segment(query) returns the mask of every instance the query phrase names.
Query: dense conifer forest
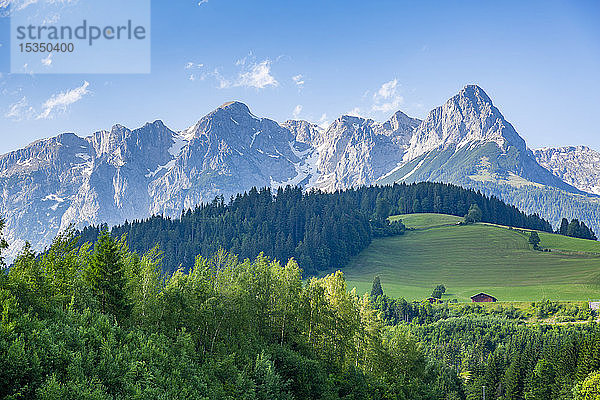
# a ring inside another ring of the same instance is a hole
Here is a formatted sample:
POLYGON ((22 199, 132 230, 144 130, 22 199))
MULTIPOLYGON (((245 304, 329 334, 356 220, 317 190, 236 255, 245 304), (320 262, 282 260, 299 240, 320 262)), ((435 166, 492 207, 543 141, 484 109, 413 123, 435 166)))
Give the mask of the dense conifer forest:
MULTIPOLYGON (((296 259, 307 275, 343 267, 350 258, 366 248, 374 237, 403 234, 405 229, 401 222, 389 223, 386 218, 394 214, 432 212, 465 216, 474 204, 481 210, 480 221, 551 232, 552 228, 549 223, 536 215, 528 215, 494 197, 487 197, 475 191, 440 183, 417 183, 419 184, 366 187, 328 193, 318 191, 304 192, 298 186, 279 189, 274 193, 269 189, 253 190, 226 201, 222 197, 183 212, 180 218, 174 219, 157 216, 141 221, 128 222, 110 229, 115 238, 125 234, 129 248, 142 254, 158 244, 164 253, 164 264, 166 272, 172 272, 181 266, 189 269, 197 255, 209 256, 221 248, 238 255, 242 259, 255 257, 261 252, 269 257, 281 260, 296 259)), ((87 227, 80 233, 84 241, 95 242, 103 226, 87 227)))

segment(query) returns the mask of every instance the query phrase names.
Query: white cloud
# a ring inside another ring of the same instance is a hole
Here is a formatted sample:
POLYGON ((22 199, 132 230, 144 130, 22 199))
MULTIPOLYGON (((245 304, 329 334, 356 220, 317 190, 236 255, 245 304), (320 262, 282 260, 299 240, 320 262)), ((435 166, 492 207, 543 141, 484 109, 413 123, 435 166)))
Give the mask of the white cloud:
POLYGON ((298 74, 298 75, 292 77, 292 79, 299 88, 303 87, 304 83, 305 83, 304 78, 302 74, 298 74))
MULTIPOLYGON (((275 87, 279 86, 279 83, 271 73, 271 68, 272 62, 269 58, 259 62, 255 61, 254 57, 251 52, 249 55, 241 59, 236 60, 234 65, 238 67, 237 76, 227 77, 221 74, 219 68, 196 75, 195 78, 202 80, 210 77, 216 80, 218 84, 217 88, 222 89, 237 87, 263 89, 270 86, 275 87)), ((200 64, 187 63, 185 69, 191 69, 193 65, 203 66, 200 64)))
POLYGON ((271 73, 271 61, 267 59, 259 63, 251 64, 246 72, 240 73, 234 86, 251 87, 258 89, 262 89, 269 86, 278 86, 279 84, 271 73))
POLYGON ((302 111, 303 107, 302 105, 296 105, 296 106, 293 111, 293 118, 296 119, 297 119, 302 111))
POLYGON ((41 63, 45 66, 50 67, 53 61, 52 59, 53 53, 49 53, 47 57, 43 58, 42 57, 41 63))
POLYGON ((203 67, 205 65, 201 63, 199 63, 187 62, 184 68, 187 69, 198 69, 203 67))
POLYGON ((218 82, 219 83, 218 88, 221 89, 228 88, 232 86, 231 82, 222 75, 221 74, 218 69, 216 69, 210 74, 213 75, 218 82))
POLYGON ((23 10, 31 5, 41 3, 55 5, 59 5, 63 6, 71 3, 75 3, 79 0, 14 0, 0 0, 0 16, 4 16, 8 15, 9 7, 10 5, 10 11, 11 13, 23 10))
POLYGON ((371 108, 373 112, 385 112, 396 111, 404 101, 404 98, 398 94, 398 82, 396 78, 390 81, 383 83, 379 89, 373 94, 373 104, 371 108))
POLYGON ((201 0, 198 2, 198 6, 200 6, 206 3, 208 3, 209 0, 201 0))
POLYGON ((89 93, 88 88, 90 82, 84 81, 82 86, 54 95, 43 103, 43 111, 37 117, 37 119, 52 118, 52 113, 55 109, 65 111, 68 106, 82 99, 83 96, 89 93))
POLYGON ((324 112, 318 121, 317 120, 317 125, 323 129, 326 129, 330 124, 330 123, 327 118, 327 114, 325 113, 324 112))
POLYGON ((18 121, 32 117, 35 112, 33 108, 29 106, 27 98, 24 95, 19 101, 15 103, 10 106, 8 111, 5 113, 5 117, 13 120, 18 121))
POLYGON ((354 107, 353 109, 346 113, 346 115, 358 117, 363 117, 363 115, 359 107, 354 107))
POLYGON ((390 81, 383 84, 382 85, 378 91, 373 96, 374 100, 381 99, 388 99, 395 95, 397 87, 397 79, 395 79, 390 81))

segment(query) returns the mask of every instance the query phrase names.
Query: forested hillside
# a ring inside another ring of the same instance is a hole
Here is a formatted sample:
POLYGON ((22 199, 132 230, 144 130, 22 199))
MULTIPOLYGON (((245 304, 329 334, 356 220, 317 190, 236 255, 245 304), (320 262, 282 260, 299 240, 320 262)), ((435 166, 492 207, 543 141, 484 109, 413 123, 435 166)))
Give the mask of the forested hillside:
POLYGON ((472 188, 488 195, 495 196, 527 213, 536 213, 542 216, 557 228, 562 218, 577 219, 583 222, 595 232, 600 232, 600 198, 595 196, 585 196, 570 194, 554 188, 548 187, 527 186, 527 191, 522 188, 488 182, 465 181, 458 183, 462 186, 472 188))
POLYGON ((36 256, 27 247, 10 269, 0 273, 0 398, 11 399, 244 399, 248 400, 337 399, 464 399, 461 383, 454 370, 429 360, 404 328, 386 327, 367 298, 348 291, 341 271, 303 284, 298 264, 292 260, 283 264, 262 256, 241 262, 235 256, 221 251, 209 259, 199 257, 191 269, 165 276, 160 267, 161 254, 154 249, 141 257, 129 251, 125 243, 102 233, 95 247, 77 247, 73 237, 59 237, 44 255, 36 256))
MULTIPOLYGON (((482 210, 481 221, 523 228, 552 231, 550 224, 536 215, 527 215, 493 197, 487 197, 475 191, 440 183, 418 183, 420 184, 366 187, 328 193, 317 191, 304 192, 296 186, 279 189, 275 194, 269 189, 255 190, 239 195, 227 202, 221 197, 208 204, 199 205, 195 209, 184 211, 178 220, 157 216, 141 221, 127 222, 111 229, 112 236, 119 237, 124 234, 131 249, 142 254, 158 244, 165 254, 164 265, 167 271, 172 272, 180 266, 187 268, 192 266, 197 255, 209 256, 221 248, 239 255, 242 259, 256 257, 261 251, 268 257, 283 260, 295 258, 307 274, 343 267, 350 258, 366 248, 374 237, 402 234, 405 229, 401 222, 389 222, 386 218, 393 214, 433 212, 465 217, 471 205, 476 204, 482 210)), ((81 233, 83 241, 95 242, 99 233, 104 227, 85 228, 81 233)))
POLYGON ((480 399, 486 389, 486 399, 596 400, 600 383, 600 331, 587 307, 545 302, 530 305, 537 319, 526 322, 527 312, 504 305, 440 305, 391 299, 384 295, 385 283, 377 279, 371 296, 358 296, 347 288, 342 272, 303 282, 299 265, 292 259, 284 265, 261 255, 252 260, 239 261, 233 254, 219 251, 209 259, 199 257, 192 268, 167 275, 160 269, 162 255, 156 248, 141 256, 129 250, 126 243, 103 232, 93 248, 88 244, 79 247, 75 236, 59 236, 49 250, 39 256, 26 247, 10 270, 4 269, 0 275, 0 398, 86 399, 156 398, 269 400, 276 399, 370 399, 441 400, 480 399))

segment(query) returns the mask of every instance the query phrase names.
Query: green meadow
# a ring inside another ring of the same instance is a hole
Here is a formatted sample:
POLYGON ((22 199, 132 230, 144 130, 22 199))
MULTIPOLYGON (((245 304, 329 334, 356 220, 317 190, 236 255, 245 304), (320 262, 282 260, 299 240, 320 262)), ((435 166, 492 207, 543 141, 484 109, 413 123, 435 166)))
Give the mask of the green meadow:
POLYGON ((427 298, 437 284, 445 284, 447 291, 444 300, 456 299, 460 302, 469 301, 472 295, 481 292, 489 293, 502 301, 537 301, 547 299, 553 300, 578 301, 600 298, 600 242, 572 238, 546 233, 540 233, 541 247, 551 249, 551 252, 535 251, 528 243, 529 233, 521 230, 487 224, 457 225, 462 219, 454 216, 435 214, 410 214, 391 217, 391 219, 401 219, 409 229, 405 235, 375 240, 343 270, 350 288, 355 286, 359 294, 370 291, 373 277, 379 274, 385 293, 390 296, 415 300, 427 298))

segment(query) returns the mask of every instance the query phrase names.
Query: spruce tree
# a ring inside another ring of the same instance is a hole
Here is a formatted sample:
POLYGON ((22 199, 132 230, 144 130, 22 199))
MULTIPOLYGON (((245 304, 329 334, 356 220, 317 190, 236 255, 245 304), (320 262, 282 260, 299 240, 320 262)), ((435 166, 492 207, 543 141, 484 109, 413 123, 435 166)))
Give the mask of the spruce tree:
POLYGON ((101 312, 105 313, 109 313, 120 319, 126 314, 127 306, 125 295, 125 287, 126 281, 124 271, 124 260, 120 245, 105 229, 100 234, 98 241, 95 246, 90 261, 86 276, 89 285, 96 295, 99 303, 101 312))
POLYGON ((561 223, 559 228, 558 233, 562 235, 567 235, 567 230, 569 225, 569 221, 565 218, 562 218, 561 223))
POLYGON ((375 299, 378 297, 383 295, 384 294, 379 276, 375 276, 373 281, 370 298, 375 299))
POLYGON ((2 254, 2 251, 9 247, 7 242, 2 235, 2 231, 5 225, 5 222, 3 218, 0 218, 0 267, 4 267, 5 265, 4 259, 1 254, 2 254))

